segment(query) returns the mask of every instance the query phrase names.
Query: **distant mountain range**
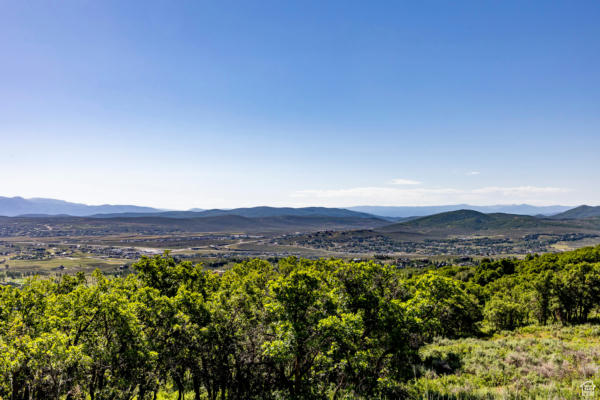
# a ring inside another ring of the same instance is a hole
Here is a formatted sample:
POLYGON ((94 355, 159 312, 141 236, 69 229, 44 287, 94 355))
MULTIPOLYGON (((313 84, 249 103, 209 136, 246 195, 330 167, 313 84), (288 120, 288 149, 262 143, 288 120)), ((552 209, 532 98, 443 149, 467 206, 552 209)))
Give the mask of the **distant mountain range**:
POLYGON ((379 218, 366 213, 338 208, 313 207, 293 208, 258 207, 230 209, 231 210, 217 209, 205 210, 196 208, 186 211, 169 211, 148 207, 129 205, 101 205, 95 206, 52 199, 40 198, 27 199, 20 197, 0 197, 0 216, 19 216, 36 217, 59 216, 91 216, 101 218, 128 217, 142 217, 146 216, 172 218, 199 218, 203 217, 233 215, 251 218, 276 217, 285 216, 310 217, 357 218, 379 218))
POLYGON ((0 215, 5 216, 34 215, 57 215, 86 216, 103 213, 125 213, 130 212, 149 213, 165 211, 153 208, 129 205, 101 205, 93 206, 77 203, 73 203, 61 200, 42 198, 35 198, 27 199, 20 197, 0 197, 0 215))
POLYGON ((362 206, 345 208, 309 207, 300 208, 278 207, 259 207, 228 209, 214 209, 208 210, 195 208, 185 211, 169 211, 155 208, 130 205, 89 205, 45 198, 0 197, 0 215, 9 217, 18 216, 38 217, 57 216, 71 216, 105 218, 124 218, 157 217, 180 219, 199 218, 226 216, 239 216, 249 218, 290 217, 363 218, 380 219, 399 222, 420 217, 462 210, 469 210, 484 214, 495 214, 499 213, 529 216, 550 216, 554 219, 576 219, 600 216, 600 207, 581 206, 574 208, 567 206, 534 206, 525 204, 515 205, 475 206, 462 204, 454 205, 407 207, 362 206))
POLYGON ((363 206, 349 207, 348 209, 380 216, 401 218, 425 216, 447 212, 462 210, 471 210, 486 213, 501 213, 525 215, 544 215, 546 216, 561 213, 572 208, 571 206, 563 206, 559 205, 553 206, 535 206, 526 204, 512 205, 477 206, 465 204, 458 204, 456 205, 424 206, 363 206))
POLYGON ((69 232, 80 235, 95 234, 99 231, 123 232, 245 232, 343 230, 370 229, 386 234, 414 237, 446 237, 454 235, 487 234, 506 234, 596 232, 600 231, 600 207, 581 206, 570 209, 565 206, 539 207, 527 205, 487 206, 469 206, 465 209, 437 212, 461 206, 413 207, 354 207, 350 209, 318 207, 291 208, 287 207, 252 207, 248 208, 175 211, 128 205, 104 205, 94 206, 51 199, 36 198, 32 199, 0 197, 0 222, 17 221, 18 225, 10 225, 11 232, 18 226, 26 231, 31 230, 36 232, 48 222, 69 232), (498 210, 508 210, 513 212, 498 212, 498 210))

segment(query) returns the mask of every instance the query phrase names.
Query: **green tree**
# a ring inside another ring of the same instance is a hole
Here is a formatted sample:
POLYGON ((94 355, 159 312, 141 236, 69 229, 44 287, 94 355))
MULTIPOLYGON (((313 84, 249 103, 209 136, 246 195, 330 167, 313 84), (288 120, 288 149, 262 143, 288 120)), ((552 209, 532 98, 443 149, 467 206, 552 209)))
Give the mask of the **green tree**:
POLYGON ((461 282, 430 272, 418 277, 414 283, 414 296, 406 302, 406 307, 421 327, 425 338, 430 339, 436 336, 447 337, 460 337, 475 334, 478 329, 476 324, 482 319, 481 309, 476 297, 463 289, 461 282))

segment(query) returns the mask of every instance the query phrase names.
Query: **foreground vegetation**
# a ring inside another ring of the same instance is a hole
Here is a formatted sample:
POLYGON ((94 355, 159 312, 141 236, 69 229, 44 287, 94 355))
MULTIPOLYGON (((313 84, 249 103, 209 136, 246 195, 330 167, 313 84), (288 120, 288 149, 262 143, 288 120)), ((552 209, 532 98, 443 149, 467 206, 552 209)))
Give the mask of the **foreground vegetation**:
POLYGON ((583 324, 575 326, 552 325, 548 326, 530 326, 511 331, 505 331, 495 334, 490 338, 438 339, 420 349, 421 363, 419 367, 419 378, 412 383, 425 398, 434 399, 442 398, 455 399, 526 399, 530 398, 547 399, 580 399, 580 385, 587 380, 597 380, 600 362, 600 325, 583 324))
POLYGON ((233 399, 479 398, 576 397, 579 383, 596 377, 600 348, 600 328, 589 324, 596 314, 600 298, 600 246, 565 253, 530 256, 526 259, 483 260, 479 265, 431 269, 402 269, 373 262, 352 262, 287 258, 274 263, 260 260, 245 261, 219 275, 187 262, 178 263, 168 255, 142 259, 133 266, 135 274, 109 279, 99 272, 52 279, 31 278, 21 287, 3 286, 0 291, 0 397, 7 399, 150 399, 154 398, 233 399))

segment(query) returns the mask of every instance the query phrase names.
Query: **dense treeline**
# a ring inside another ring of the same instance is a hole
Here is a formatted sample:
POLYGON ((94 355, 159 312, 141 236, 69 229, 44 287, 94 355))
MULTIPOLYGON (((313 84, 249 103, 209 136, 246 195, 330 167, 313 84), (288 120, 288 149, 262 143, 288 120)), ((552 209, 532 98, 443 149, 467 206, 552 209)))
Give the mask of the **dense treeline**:
POLYGON ((0 296, 0 397, 8 399, 154 399, 161 388, 173 387, 181 399, 186 392, 196 399, 294 399, 401 398, 417 395, 410 383, 419 373, 419 347, 437 337, 455 338, 479 335, 487 331, 514 328, 525 324, 559 322, 566 324, 585 322, 592 316, 600 298, 600 246, 557 255, 530 256, 525 260, 485 260, 476 267, 448 267, 432 270, 405 270, 372 262, 353 263, 336 260, 309 260, 290 258, 273 263, 260 260, 246 261, 220 275, 186 262, 179 263, 167 255, 141 259, 134 267, 136 274, 110 279, 97 272, 90 276, 65 276, 56 280, 33 278, 21 287, 1 287, 0 296))
POLYGON ((573 324, 587 322, 600 301, 600 245, 559 254, 531 255, 524 260, 504 259, 496 261, 484 260, 475 268, 446 267, 437 272, 464 281, 475 283, 482 288, 479 296, 480 304, 484 305, 483 312, 485 319, 484 327, 495 330, 510 330, 523 325, 552 323, 573 324))

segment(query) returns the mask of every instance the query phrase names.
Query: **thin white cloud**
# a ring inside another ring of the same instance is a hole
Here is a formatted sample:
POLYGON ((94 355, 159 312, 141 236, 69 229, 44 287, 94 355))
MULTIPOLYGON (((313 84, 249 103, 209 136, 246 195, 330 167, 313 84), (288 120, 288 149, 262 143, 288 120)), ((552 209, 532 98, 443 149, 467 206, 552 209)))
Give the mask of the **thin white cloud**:
POLYGON ((400 179, 393 179, 391 182, 391 184, 398 185, 419 185, 422 183, 419 181, 407 179, 403 179, 399 178, 400 179))
POLYGON ((465 174, 469 176, 474 176, 482 174, 478 171, 470 171, 465 174))
POLYGON ((341 189, 307 190, 302 190, 291 193, 292 197, 313 204, 335 204, 347 206, 358 204, 383 205, 430 205, 468 203, 482 205, 523 202, 541 205, 546 204, 553 204, 562 199, 562 194, 570 192, 569 189, 554 187, 520 186, 510 187, 502 187, 492 186, 473 189, 439 188, 401 188, 372 186, 341 189))

